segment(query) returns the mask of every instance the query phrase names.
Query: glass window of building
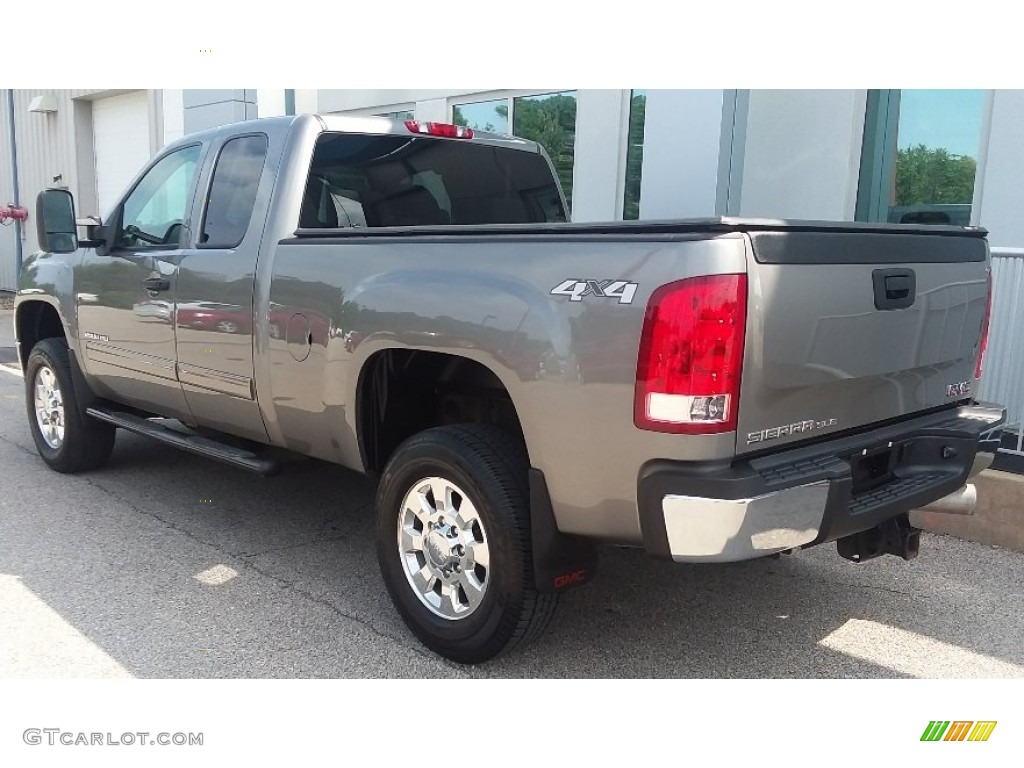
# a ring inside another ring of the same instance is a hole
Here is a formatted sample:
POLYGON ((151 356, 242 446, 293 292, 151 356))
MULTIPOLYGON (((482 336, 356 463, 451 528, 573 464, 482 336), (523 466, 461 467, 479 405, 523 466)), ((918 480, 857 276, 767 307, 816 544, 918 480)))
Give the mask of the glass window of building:
POLYGON ((571 203, 576 125, 576 114, 577 96, 575 91, 569 91, 542 95, 514 98, 512 111, 513 135, 535 141, 543 146, 551 158, 571 211, 571 203))
POLYGON ((984 90, 905 89, 869 91, 869 95, 856 218, 860 220, 901 223, 969 225, 975 184, 984 102, 984 90))
POLYGON ((509 99, 499 99, 489 101, 454 105, 453 110, 453 122, 457 125, 466 126, 477 130, 503 134, 509 134, 509 99))
POLYGON ((624 192, 623 219, 634 220, 639 218, 646 103, 646 90, 632 90, 631 96, 628 129, 624 192))
POLYGON ((386 112, 380 113, 376 113, 375 116, 385 117, 385 118, 405 120, 412 119, 414 118, 414 112, 411 110, 400 110, 396 111, 386 112))

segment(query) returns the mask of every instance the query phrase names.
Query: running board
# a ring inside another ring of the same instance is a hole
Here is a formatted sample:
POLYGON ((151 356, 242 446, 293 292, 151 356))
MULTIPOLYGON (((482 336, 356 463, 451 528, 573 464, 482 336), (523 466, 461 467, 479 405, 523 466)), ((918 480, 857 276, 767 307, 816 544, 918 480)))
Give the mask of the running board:
POLYGON ((278 462, 272 458, 262 457, 253 452, 197 435, 183 433, 146 419, 125 412, 104 410, 96 407, 89 407, 86 411, 89 416, 135 433, 143 435, 172 446, 266 476, 276 474, 280 468, 278 462))

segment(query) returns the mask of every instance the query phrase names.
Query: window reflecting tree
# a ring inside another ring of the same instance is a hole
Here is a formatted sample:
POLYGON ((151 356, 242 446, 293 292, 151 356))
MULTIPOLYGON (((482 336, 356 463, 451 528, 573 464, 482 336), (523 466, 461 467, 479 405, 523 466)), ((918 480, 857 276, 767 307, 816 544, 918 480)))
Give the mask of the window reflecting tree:
POLYGON ((627 145, 623 215, 624 220, 634 220, 639 218, 646 103, 646 90, 633 90, 631 97, 627 145))
POLYGON ((577 101, 575 92, 564 92, 539 96, 522 97, 514 99, 513 118, 513 133, 522 138, 535 141, 543 146, 551 158, 571 211, 571 204, 577 101))

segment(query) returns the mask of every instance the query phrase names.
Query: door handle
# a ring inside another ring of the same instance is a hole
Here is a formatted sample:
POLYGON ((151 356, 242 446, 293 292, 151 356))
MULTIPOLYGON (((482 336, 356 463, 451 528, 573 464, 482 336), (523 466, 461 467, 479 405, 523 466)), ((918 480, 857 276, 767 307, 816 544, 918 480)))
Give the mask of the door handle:
POLYGON ((168 278, 151 277, 143 281, 143 285, 146 290, 152 292, 158 292, 165 291, 170 289, 170 282, 168 278))

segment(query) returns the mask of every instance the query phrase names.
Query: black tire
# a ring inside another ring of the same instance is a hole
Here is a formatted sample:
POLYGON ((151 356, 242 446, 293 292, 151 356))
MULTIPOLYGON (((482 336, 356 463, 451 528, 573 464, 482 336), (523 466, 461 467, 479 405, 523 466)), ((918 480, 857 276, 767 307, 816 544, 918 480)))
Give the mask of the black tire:
POLYGON ((424 645, 440 655, 460 663, 480 663, 536 639, 550 622, 557 604, 557 595, 536 592, 532 567, 527 459, 521 444, 506 433, 492 426, 468 424, 431 428, 408 439, 393 453, 383 473, 376 499, 378 560, 386 587, 395 606, 408 627, 424 645), (435 616, 423 603, 410 584, 401 560, 397 540, 402 502, 408 492, 423 478, 436 476, 449 480, 465 490, 476 508, 486 531, 490 554, 489 581, 478 607, 469 615, 456 621, 435 616))
POLYGON ((114 445, 116 430, 114 426, 88 417, 76 395, 71 370, 71 362, 66 341, 62 338, 48 338, 37 343, 30 353, 25 370, 26 402, 30 430, 39 455, 53 469, 62 473, 75 473, 97 468, 109 459, 114 445), (61 392, 64 411, 64 437, 58 448, 50 447, 40 430, 34 407, 34 388, 38 372, 45 367, 49 368, 53 373, 61 392))

